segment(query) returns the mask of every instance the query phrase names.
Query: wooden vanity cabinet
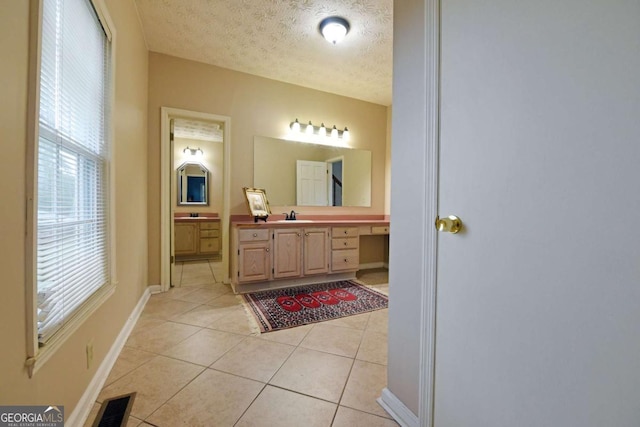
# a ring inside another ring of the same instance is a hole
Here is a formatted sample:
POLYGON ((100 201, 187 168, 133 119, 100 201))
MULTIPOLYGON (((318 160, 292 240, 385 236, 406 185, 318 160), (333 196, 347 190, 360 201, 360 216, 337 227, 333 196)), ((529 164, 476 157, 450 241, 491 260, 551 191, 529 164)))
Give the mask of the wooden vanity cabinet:
POLYGON ((270 280, 271 276, 271 235, 269 229, 241 229, 237 231, 237 250, 236 257, 237 267, 237 283, 243 282, 262 281, 270 280))
POLYGON ((359 232, 358 227, 332 227, 331 238, 331 271, 336 272, 353 271, 358 270, 359 264, 359 232))
POLYGON ((221 233, 219 220, 205 219, 187 220, 175 221, 174 226, 175 245, 174 252, 177 260, 202 259, 215 258, 220 255, 221 247, 221 233))
POLYGON ((234 252, 233 267, 236 277, 236 283, 240 283, 286 279, 292 279, 321 274, 327 274, 330 270, 330 245, 329 241, 330 227, 291 228, 287 227, 261 228, 242 227, 235 229, 233 239, 235 248, 234 252))
MULTIPOLYGON (((267 289, 275 287, 296 286, 305 283, 315 283, 334 279, 341 280, 352 277, 360 267, 360 228, 363 235, 374 234, 373 226, 359 224, 303 226, 299 224, 243 224, 232 227, 231 243, 232 247, 231 258, 233 283, 245 290, 267 289)), ((376 226, 375 234, 389 233, 388 227, 384 228, 376 226)))
POLYGON ((302 276, 302 230, 298 228, 282 228, 273 230, 273 275, 274 279, 298 277, 302 276))
POLYGON ((329 257, 328 244, 329 228, 273 228, 273 279, 291 278, 318 274, 329 273, 329 257))
POLYGON ((221 247, 220 224, 219 222, 201 222, 199 229, 199 254, 208 254, 215 255, 219 254, 221 247))
POLYGON ((304 269, 303 274, 306 275, 325 274, 329 272, 330 265, 329 256, 330 252, 329 241, 329 228, 325 227, 317 228, 305 228, 303 238, 304 269))
POLYGON ((184 255, 195 255, 197 252, 197 246, 198 224, 194 223, 187 223, 177 222, 174 224, 175 240, 175 255, 178 257, 184 255))

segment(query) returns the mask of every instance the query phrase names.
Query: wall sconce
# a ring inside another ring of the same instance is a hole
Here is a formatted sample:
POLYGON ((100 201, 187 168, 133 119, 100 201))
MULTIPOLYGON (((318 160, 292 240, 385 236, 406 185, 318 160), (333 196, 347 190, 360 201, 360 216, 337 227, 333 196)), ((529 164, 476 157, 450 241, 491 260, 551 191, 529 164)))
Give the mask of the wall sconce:
MULTIPOLYGON (((327 129, 323 123, 319 127, 313 125, 310 120, 307 125, 304 125, 304 134, 310 136, 317 135, 323 138, 327 138, 327 129)), ((329 137, 333 139, 338 139, 349 140, 350 137, 348 128, 346 126, 343 131, 339 129, 334 125, 329 133, 329 137)), ((302 126, 296 118, 295 121, 290 123, 290 128, 292 133, 302 133, 302 126)))
POLYGON ((199 157, 203 155, 203 150, 202 150, 199 148, 190 148, 187 146, 183 151, 183 153, 188 154, 195 157, 199 157))

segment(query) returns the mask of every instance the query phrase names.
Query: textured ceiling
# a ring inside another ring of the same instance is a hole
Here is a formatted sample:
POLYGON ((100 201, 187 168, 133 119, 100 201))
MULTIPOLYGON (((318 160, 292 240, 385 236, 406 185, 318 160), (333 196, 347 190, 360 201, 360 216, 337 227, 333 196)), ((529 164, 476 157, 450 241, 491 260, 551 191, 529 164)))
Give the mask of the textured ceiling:
POLYGON ((152 51, 206 63, 230 69, 384 105, 391 105, 392 53, 392 20, 393 0, 136 0, 148 47, 152 51), (333 45, 324 40, 317 29, 322 18, 333 15, 342 16, 350 22, 351 28, 342 44, 333 45))
POLYGON ((184 119, 174 119, 174 136, 180 138, 184 138, 207 141, 222 142, 223 138, 223 132, 219 125, 214 123, 208 122, 184 119))

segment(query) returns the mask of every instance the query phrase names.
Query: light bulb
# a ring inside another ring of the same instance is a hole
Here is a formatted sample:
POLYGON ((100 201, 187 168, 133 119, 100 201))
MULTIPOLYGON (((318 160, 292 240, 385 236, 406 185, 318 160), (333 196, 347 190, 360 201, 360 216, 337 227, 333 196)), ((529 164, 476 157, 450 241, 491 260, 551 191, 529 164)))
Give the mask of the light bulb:
POLYGON ((350 139, 350 135, 349 131, 347 127, 346 126, 343 132, 343 138, 344 140, 348 140, 350 139))
POLYGON ((314 133, 314 129, 311 121, 310 120, 306 128, 306 134, 311 135, 314 133))
POLYGON ((325 137, 326 135, 326 129, 324 123, 322 123, 320 128, 319 130, 319 134, 321 137, 325 137))
POLYGON ((300 132, 300 124, 297 118, 296 117, 295 122, 292 123, 291 126, 292 131, 296 133, 300 132))
POLYGON ((319 27, 320 32, 326 40, 334 45, 342 41, 348 32, 350 28, 349 22, 345 19, 341 17, 337 16, 332 16, 324 19, 320 22, 319 27))
POLYGON ((323 31, 323 35, 327 41, 333 44, 336 44, 342 41, 346 35, 347 31, 343 25, 336 23, 330 23, 324 27, 323 31))
POLYGON ((335 125, 334 125, 331 131, 331 138, 336 139, 338 138, 338 131, 335 125))

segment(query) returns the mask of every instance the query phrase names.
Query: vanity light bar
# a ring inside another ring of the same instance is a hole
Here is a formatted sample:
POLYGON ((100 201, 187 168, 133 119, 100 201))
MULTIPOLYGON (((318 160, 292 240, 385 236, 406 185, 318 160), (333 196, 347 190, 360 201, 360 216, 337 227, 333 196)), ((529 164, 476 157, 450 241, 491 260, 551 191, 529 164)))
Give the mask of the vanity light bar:
POLYGON ((290 123, 290 129, 295 133, 299 133, 303 132, 302 127, 304 126, 304 132, 308 135, 318 135, 322 137, 329 136, 334 139, 341 138, 345 140, 348 140, 350 136, 349 131, 347 127, 344 128, 344 130, 337 129, 335 124, 331 130, 327 130, 323 122, 319 127, 313 125, 311 121, 310 121, 305 125, 300 124, 296 117, 295 121, 290 123))
POLYGON ((183 150, 183 153, 188 154, 189 154, 192 156, 201 156, 203 155, 203 151, 202 149, 198 147, 197 149, 191 148, 188 147, 188 146, 183 150))

